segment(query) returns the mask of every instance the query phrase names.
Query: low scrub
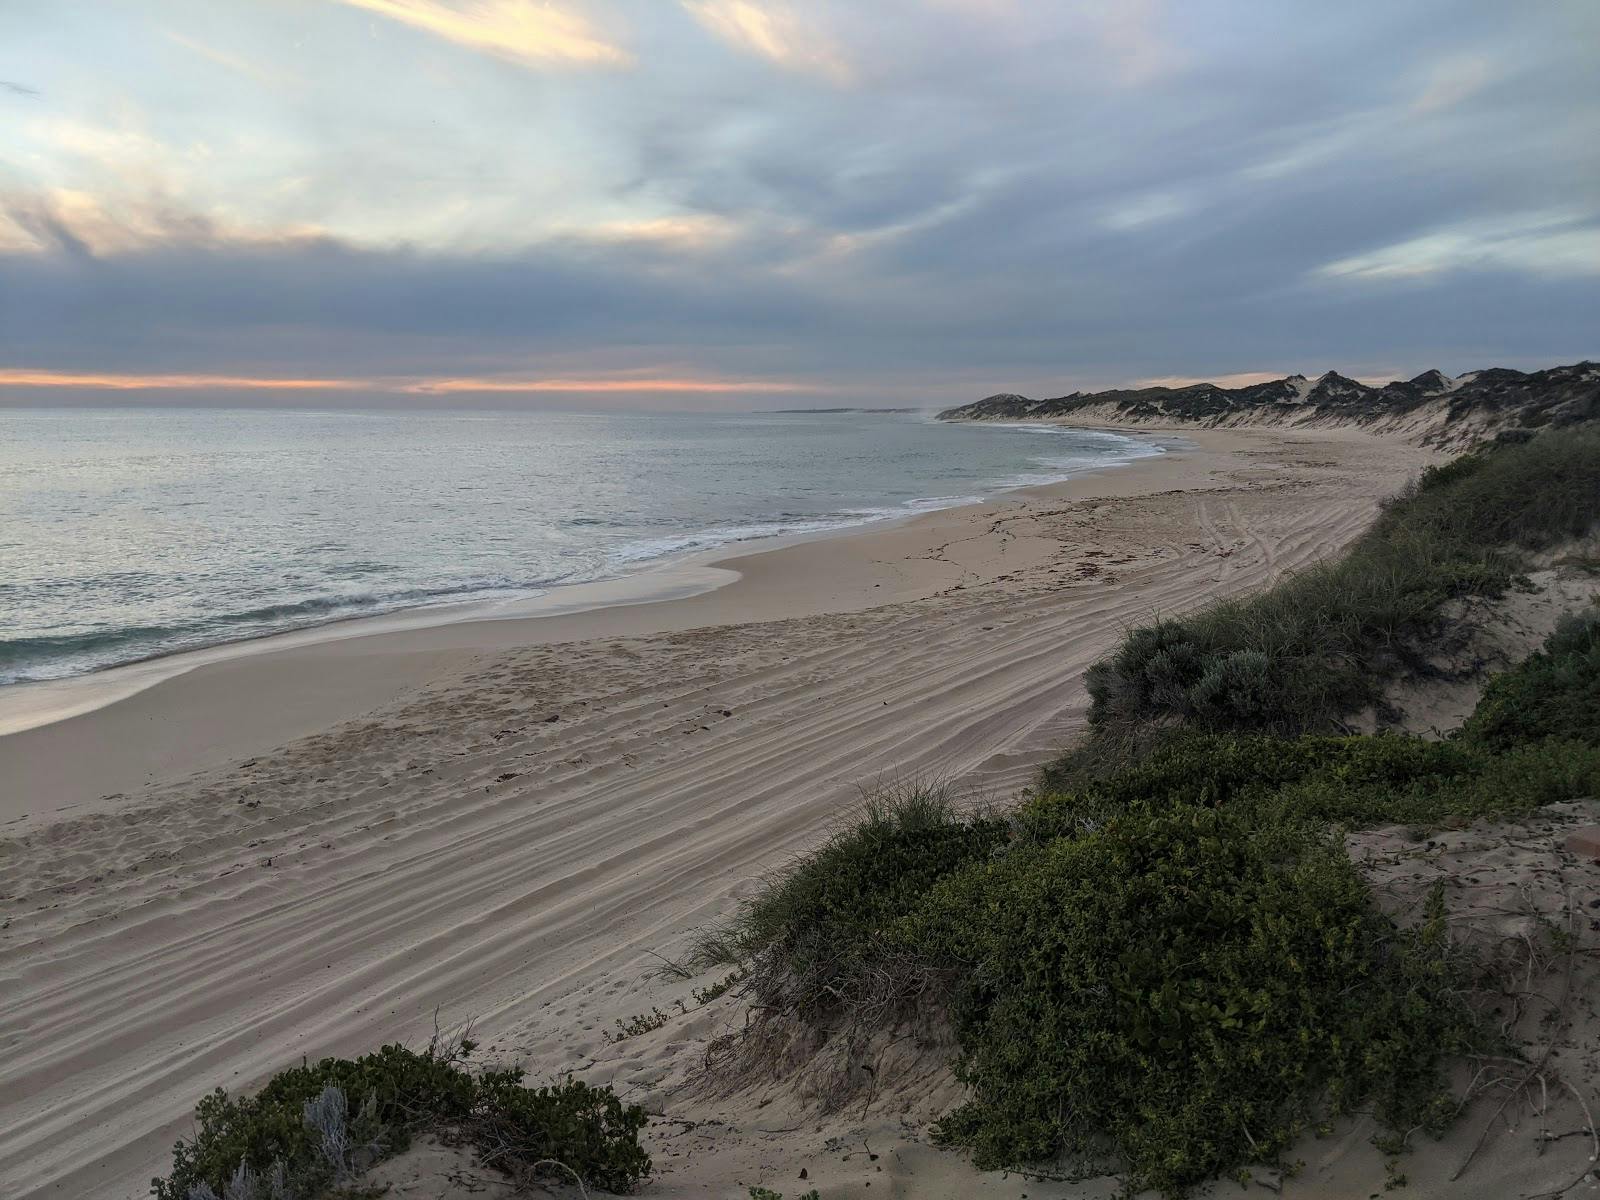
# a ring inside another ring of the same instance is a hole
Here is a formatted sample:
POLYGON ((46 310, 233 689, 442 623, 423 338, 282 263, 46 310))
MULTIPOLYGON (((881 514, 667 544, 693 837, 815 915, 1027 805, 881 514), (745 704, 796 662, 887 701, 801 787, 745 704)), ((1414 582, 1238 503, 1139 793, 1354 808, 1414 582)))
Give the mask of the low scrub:
POLYGON ((912 912, 941 879, 996 852, 1009 838, 1009 821, 991 816, 960 817, 940 788, 911 787, 870 798, 856 818, 817 851, 798 861, 790 871, 772 879, 729 925, 706 932, 695 951, 699 964, 751 960, 754 964, 746 986, 767 1003, 780 1003, 808 1014, 824 1008, 837 1009, 848 991, 854 1003, 864 1003, 866 991, 881 1000, 900 986, 891 967, 894 956, 880 935, 898 919, 912 912))
POLYGON ((1018 811, 1019 827, 1036 841, 1069 834, 1133 810, 1162 811, 1177 807, 1224 807, 1257 825, 1310 821, 1350 828, 1396 823, 1436 825, 1447 821, 1522 815, 1550 803, 1600 794, 1600 746, 1541 734, 1513 743, 1485 743, 1466 735, 1444 742, 1392 734, 1285 738, 1271 735, 1176 732, 1159 740, 1134 762, 1104 774, 1066 762, 1044 771, 1041 791, 1018 811))
POLYGON ((761 1003, 830 1030, 904 1014, 910 1001, 936 1003, 951 1019, 960 1049, 955 1068, 970 1097, 936 1126, 944 1143, 968 1147, 980 1168, 1021 1166, 1066 1155, 1085 1169, 1120 1168, 1131 1185, 1178 1196, 1202 1181, 1273 1164, 1308 1125, 1359 1107, 1400 1132, 1441 1128, 1458 1110, 1442 1075, 1449 1058, 1486 1042, 1469 1004, 1470 966, 1448 940, 1442 894, 1435 893, 1419 926, 1401 929, 1383 914, 1343 848, 1342 831, 1381 824, 1428 826, 1529 813, 1550 802, 1600 794, 1600 739, 1579 718, 1596 682, 1595 622, 1567 623, 1540 655, 1493 685, 1464 731, 1444 742, 1397 735, 1335 736, 1169 730, 1121 766, 1103 758, 1072 759, 1044 772, 1039 790, 1005 821, 991 814, 965 819, 928 797, 880 805, 764 889, 715 943, 725 955, 754 963, 750 984, 761 1003))
POLYGON ((624 1106, 609 1088, 594 1088, 573 1079, 553 1087, 526 1088, 519 1070, 470 1073, 457 1061, 473 1047, 463 1042, 458 1053, 416 1052, 394 1044, 353 1060, 330 1058, 280 1072, 254 1095, 232 1096, 220 1089, 196 1106, 194 1139, 176 1144, 172 1173, 151 1183, 156 1200, 307 1200, 346 1184, 374 1163, 403 1150, 420 1130, 442 1129, 475 1144, 486 1164, 527 1179, 547 1173, 565 1180, 575 1174, 592 1186, 623 1193, 649 1174, 652 1163, 637 1141, 647 1119, 639 1106, 624 1106))
POLYGON ((1600 607, 1566 617, 1541 650, 1516 668, 1491 680, 1476 710, 1462 730, 1463 737, 1485 746, 1506 747, 1538 737, 1559 737, 1600 745, 1600 607))
POLYGON ((1092 725, 1099 740, 1120 745, 1173 726, 1214 731, 1294 733, 1335 730, 1343 718, 1378 703, 1386 681, 1423 663, 1422 649, 1444 603, 1457 596, 1494 594, 1511 583, 1531 552, 1584 536, 1600 521, 1600 431, 1590 427, 1487 448, 1425 472, 1419 484, 1386 508, 1372 528, 1342 557, 1291 575, 1260 595, 1213 604, 1194 613, 1133 630, 1119 649, 1088 672, 1092 725))
POLYGON ((1221 809, 1190 808, 1120 817, 1091 832, 1032 845, 943 882, 901 933, 931 961, 951 968, 958 980, 950 1000, 962 1049, 956 1070, 972 1097, 936 1128, 942 1141, 971 1148, 976 1166, 998 1168, 1069 1154, 1109 1154, 1135 1185, 1171 1193, 1252 1163, 1274 1163, 1297 1134, 1319 1116, 1369 1104, 1391 1128, 1438 1127, 1452 1112, 1439 1064, 1477 1041, 1437 901, 1422 928, 1398 932, 1373 906, 1367 888, 1337 843, 1305 826, 1253 826, 1221 809))
POLYGON ((943 838, 899 842, 893 855, 862 854, 848 889, 830 894, 826 922, 839 947, 819 972, 816 944, 804 935, 810 907, 791 904, 790 886, 819 887, 843 848, 882 843, 881 816, 859 840, 848 830, 749 905, 741 945, 754 964, 755 997, 809 1023, 834 1028, 885 1018, 896 1001, 933 1001, 950 1014, 961 1050, 955 1067, 972 1098, 938 1124, 941 1141, 969 1148, 980 1168, 1012 1167, 1065 1155, 1121 1169, 1133 1183, 1178 1195, 1202 1180, 1277 1160, 1292 1138, 1319 1116, 1367 1105, 1398 1130, 1441 1125, 1454 1110, 1439 1069, 1445 1058, 1478 1042, 1477 1026, 1462 998, 1463 966, 1449 944, 1438 900, 1421 928, 1399 930, 1381 912, 1321 814, 1296 815, 1278 793, 1316 778, 1359 794, 1385 777, 1461 779, 1483 765, 1473 752, 1381 738, 1308 740, 1296 762, 1255 781, 1252 765, 1273 761, 1269 739, 1230 738, 1178 748, 1087 795, 1036 798, 1011 819, 1008 836, 996 842, 995 818, 939 820, 943 838))

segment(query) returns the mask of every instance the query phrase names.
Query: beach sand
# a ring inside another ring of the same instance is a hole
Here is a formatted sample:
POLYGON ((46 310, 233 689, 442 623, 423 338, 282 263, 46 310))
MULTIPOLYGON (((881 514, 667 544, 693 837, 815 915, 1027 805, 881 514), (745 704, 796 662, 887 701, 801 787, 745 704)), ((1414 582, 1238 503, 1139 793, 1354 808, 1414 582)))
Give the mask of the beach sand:
MULTIPOLYGON (((246 1088, 302 1056, 362 1053, 386 1041, 425 1042, 435 1024, 472 1020, 489 1057, 521 1059, 536 1079, 571 1069, 614 1080, 653 1106, 675 1103, 666 1085, 688 1074, 717 1016, 710 1009, 638 1043, 609 1044, 613 1022, 688 994, 686 983, 656 976, 702 923, 728 915, 758 873, 815 844, 875 781, 941 777, 975 799, 1012 795, 1083 723, 1083 672, 1130 624, 1255 586, 1344 546, 1432 456, 1410 445, 1337 430, 1184 431, 1190 447, 1055 486, 860 532, 726 559, 738 582, 694 597, 534 619, 471 622, 353 637, 210 662, 95 711, 0 739, 0 1195, 87 1198, 141 1195, 211 1087, 246 1088)), ((815 1122, 775 1138, 758 1112, 732 1111, 698 1153, 677 1157, 657 1130, 658 1195, 735 1195, 840 1135, 815 1122)), ((959 1194, 1019 1195, 1016 1180, 974 1176, 961 1158, 921 1147, 959 1194)))

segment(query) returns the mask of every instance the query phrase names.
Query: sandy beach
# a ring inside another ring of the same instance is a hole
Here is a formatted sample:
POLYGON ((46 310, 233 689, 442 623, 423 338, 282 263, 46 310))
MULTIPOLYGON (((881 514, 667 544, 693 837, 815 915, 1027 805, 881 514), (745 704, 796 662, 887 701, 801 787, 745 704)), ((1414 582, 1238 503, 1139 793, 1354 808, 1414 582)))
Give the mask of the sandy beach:
MULTIPOLYGON (((1256 586, 1347 544, 1432 453, 1351 431, 1183 430, 1189 447, 1061 484, 865 531, 717 561, 738 580, 694 596, 534 618, 465 622, 352 636, 210 661, 98 709, 0 739, 0 1193, 12 1198, 142 1196, 205 1091, 248 1087, 301 1056, 361 1052, 386 1041, 425 1042, 436 1021, 472 1021, 491 1056, 523 1060, 534 1077, 585 1070, 674 1115, 667 1084, 685 1075, 697 1052, 693 1025, 620 1055, 604 1036, 616 1021, 687 992, 655 974, 701 924, 729 913, 758 871, 816 843, 867 787, 883 779, 943 777, 975 799, 1011 795, 1081 727, 1084 670, 1134 622, 1256 586)), ((654 1195, 729 1195, 790 1152, 759 1136, 759 1116, 724 1113, 725 1132, 682 1159, 659 1151, 654 1195)))

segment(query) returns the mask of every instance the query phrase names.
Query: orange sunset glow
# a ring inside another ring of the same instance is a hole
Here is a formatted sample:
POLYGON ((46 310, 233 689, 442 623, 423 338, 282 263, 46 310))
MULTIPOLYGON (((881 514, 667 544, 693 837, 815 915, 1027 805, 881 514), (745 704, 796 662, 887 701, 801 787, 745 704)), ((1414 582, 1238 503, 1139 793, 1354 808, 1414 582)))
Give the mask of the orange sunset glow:
POLYGON ((757 393, 763 394, 816 393, 829 390, 823 386, 767 379, 734 380, 667 377, 587 378, 424 378, 402 379, 358 378, 288 378, 209 374, 158 374, 106 373, 0 368, 0 386, 37 389, 65 388, 116 391, 172 391, 231 390, 284 392, 327 391, 438 395, 477 393, 653 393, 712 394, 757 393))

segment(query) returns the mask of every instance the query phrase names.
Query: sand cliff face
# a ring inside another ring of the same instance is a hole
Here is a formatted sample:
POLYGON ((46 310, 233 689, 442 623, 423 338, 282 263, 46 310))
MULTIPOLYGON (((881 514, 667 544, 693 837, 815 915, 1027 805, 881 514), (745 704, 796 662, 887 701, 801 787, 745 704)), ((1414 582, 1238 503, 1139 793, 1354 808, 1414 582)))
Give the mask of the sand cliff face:
POLYGON ((1008 392, 939 413, 940 420, 1051 420, 1086 424, 1315 427, 1352 426, 1445 448, 1464 445, 1507 429, 1562 426, 1600 417, 1600 363, 1586 362, 1528 373, 1496 367, 1451 378, 1436 371, 1374 387, 1331 371, 1313 380, 1300 375, 1234 389, 1203 383, 1180 388, 1119 389, 1036 400, 1008 392))

